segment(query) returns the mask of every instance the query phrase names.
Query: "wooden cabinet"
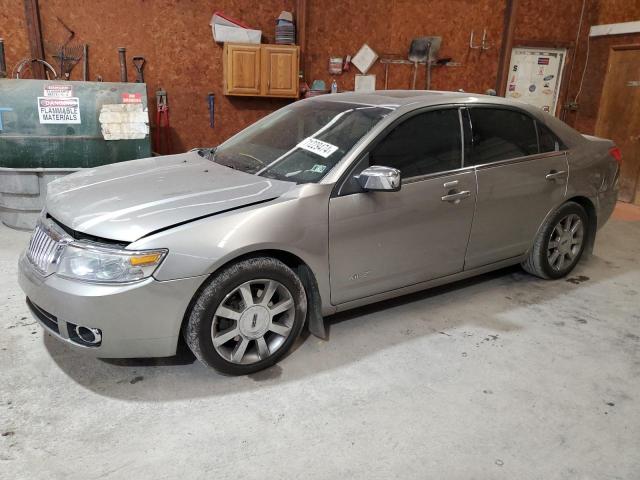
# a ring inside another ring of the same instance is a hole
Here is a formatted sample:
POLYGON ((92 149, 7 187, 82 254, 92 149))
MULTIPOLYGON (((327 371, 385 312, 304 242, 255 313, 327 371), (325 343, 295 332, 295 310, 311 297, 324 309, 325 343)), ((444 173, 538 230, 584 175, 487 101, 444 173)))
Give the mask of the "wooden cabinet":
POLYGON ((297 97, 299 89, 298 69, 298 47, 267 45, 263 45, 262 52, 262 82, 266 96, 289 97, 297 97))
POLYGON ((224 73, 225 81, 225 94, 230 95, 260 95, 261 73, 261 45, 225 44, 224 49, 224 64, 226 68, 224 73))
POLYGON ((284 45, 257 45, 224 43, 223 59, 224 94, 228 95, 297 98, 299 91, 298 79, 299 63, 299 47, 284 45))

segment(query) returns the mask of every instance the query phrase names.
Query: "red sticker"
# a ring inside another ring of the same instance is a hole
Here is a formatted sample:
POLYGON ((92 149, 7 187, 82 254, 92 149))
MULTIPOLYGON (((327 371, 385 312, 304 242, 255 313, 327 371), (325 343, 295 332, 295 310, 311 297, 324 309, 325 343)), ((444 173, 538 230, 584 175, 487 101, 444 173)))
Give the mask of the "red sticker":
POLYGON ((140 93, 123 93, 122 96, 122 103, 128 104, 135 103, 142 103, 142 94, 140 93))

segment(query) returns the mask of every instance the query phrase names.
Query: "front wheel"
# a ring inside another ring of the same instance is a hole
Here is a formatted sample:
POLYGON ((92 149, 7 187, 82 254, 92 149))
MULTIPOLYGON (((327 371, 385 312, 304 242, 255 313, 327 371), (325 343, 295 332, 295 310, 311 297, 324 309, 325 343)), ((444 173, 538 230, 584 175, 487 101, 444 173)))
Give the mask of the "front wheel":
POLYGON ((529 255, 522 265, 527 272, 545 279, 555 279, 563 277, 573 270, 582 255, 586 244, 587 234, 588 217, 583 207, 575 202, 566 202, 544 222, 535 240, 529 255))
POLYGON ((277 259, 265 257, 247 259, 225 268, 213 276, 200 293, 194 304, 184 331, 185 341, 199 360, 223 373, 234 375, 242 375, 256 372, 275 364, 291 347, 300 333, 306 316, 307 301, 304 288, 294 271, 277 259))

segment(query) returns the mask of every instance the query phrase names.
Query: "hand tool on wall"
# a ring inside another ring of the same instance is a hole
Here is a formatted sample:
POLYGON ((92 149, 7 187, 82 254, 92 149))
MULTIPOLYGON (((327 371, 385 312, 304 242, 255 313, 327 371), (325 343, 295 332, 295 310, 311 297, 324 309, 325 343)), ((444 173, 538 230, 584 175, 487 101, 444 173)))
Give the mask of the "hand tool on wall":
POLYGON ((71 71, 75 66, 84 56, 83 45, 76 43, 71 45, 71 41, 75 38, 75 33, 60 17, 56 17, 57 20, 68 33, 66 40, 63 43, 57 44, 50 42, 46 42, 46 47, 50 55, 58 61, 59 68, 59 72, 58 76, 63 79, 69 80, 71 71))
POLYGON ((158 154, 168 154, 172 152, 171 137, 168 103, 167 100, 167 92, 160 88, 156 93, 156 102, 157 106, 156 115, 156 134, 154 140, 154 147, 153 151, 158 154))
POLYGON ((413 62, 411 89, 415 90, 418 66, 418 62, 428 62, 430 43, 423 37, 418 38, 414 38, 411 42, 408 57, 409 61, 413 62))
POLYGON ((16 79, 25 78, 37 78, 34 72, 33 64, 41 64, 45 69, 46 76, 49 80, 58 78, 58 75, 54 67, 44 60, 33 58, 25 58, 16 64, 12 70, 11 77, 16 79), (32 75, 27 74, 26 71, 30 71, 32 75))
POLYGON ((88 81, 89 79, 88 64, 88 44, 84 44, 83 47, 83 79, 84 81, 88 81))
POLYGON ((208 106, 209 110, 210 126, 212 128, 214 128, 215 122, 214 112, 215 100, 215 94, 209 91, 208 96, 208 106))
POLYGON ((2 38, 0 38, 0 78, 6 78, 7 74, 6 62, 5 57, 4 46, 4 42, 2 38))
POLYGON ((83 45, 79 44, 61 44, 56 49, 57 53, 52 56, 57 59, 59 63, 60 70, 59 77, 69 81, 71 72, 75 66, 83 57, 83 45))
POLYGON ((128 81, 126 60, 126 48, 124 47, 119 47, 118 50, 119 54, 120 72, 120 82, 126 82, 128 81))
POLYGON ((418 63, 425 63, 425 89, 430 89, 431 79, 431 66, 440 47, 442 38, 437 36, 428 36, 424 37, 418 37, 413 39, 410 46, 408 58, 414 65, 412 81, 412 89, 415 89, 418 63))
POLYGON ((135 56, 132 58, 132 62, 136 70, 136 83, 144 83, 144 67, 146 63, 146 59, 142 56, 135 56))

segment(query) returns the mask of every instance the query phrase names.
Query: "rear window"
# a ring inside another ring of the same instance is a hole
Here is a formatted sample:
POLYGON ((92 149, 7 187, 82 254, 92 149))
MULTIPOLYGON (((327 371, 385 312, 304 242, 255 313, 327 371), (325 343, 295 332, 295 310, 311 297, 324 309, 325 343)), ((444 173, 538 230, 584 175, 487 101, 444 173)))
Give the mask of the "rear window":
POLYGON ((468 160, 464 162, 468 165, 477 165, 531 155, 538 153, 538 142, 534 120, 529 116, 514 110, 478 107, 469 109, 472 128, 472 141, 473 145, 468 160))
POLYGON ((566 147, 560 139, 547 127, 539 122, 537 124, 539 139, 540 153, 544 153, 558 151, 566 150, 566 147))

